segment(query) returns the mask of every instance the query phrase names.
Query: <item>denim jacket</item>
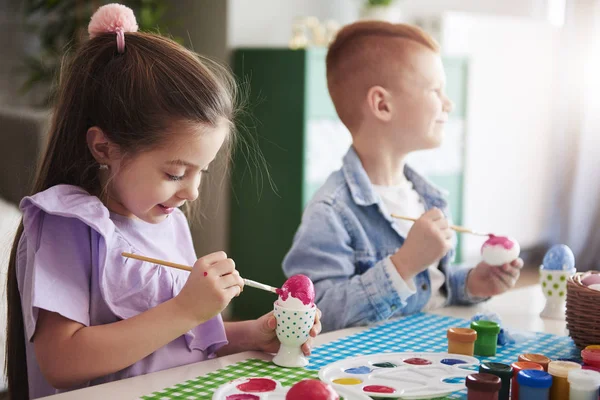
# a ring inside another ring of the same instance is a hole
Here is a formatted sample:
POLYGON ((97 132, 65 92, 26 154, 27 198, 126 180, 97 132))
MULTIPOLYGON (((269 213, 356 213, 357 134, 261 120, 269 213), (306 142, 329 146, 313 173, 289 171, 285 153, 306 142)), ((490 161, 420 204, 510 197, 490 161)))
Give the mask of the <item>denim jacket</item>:
MULTIPOLYGON (((342 168, 331 175, 306 207, 291 248, 283 262, 283 270, 288 277, 297 274, 307 275, 315 284, 316 302, 323 314, 322 322, 324 331, 374 323, 393 317, 419 312, 427 303, 431 295, 429 274, 427 269, 415 276, 413 282, 416 292, 405 299, 401 298, 385 265, 387 258, 395 253, 402 245, 405 238, 398 233, 395 220, 387 214, 379 196, 374 190, 367 174, 355 150, 351 147, 344 158, 342 168)), ((466 289, 466 280, 470 268, 451 265, 454 255, 453 249, 439 261, 439 267, 446 279, 442 288, 447 298, 446 305, 457 304, 469 304, 479 300, 469 296, 466 289)), ((448 207, 444 193, 406 165, 405 175, 422 199, 426 209, 437 207, 448 216, 448 207)))

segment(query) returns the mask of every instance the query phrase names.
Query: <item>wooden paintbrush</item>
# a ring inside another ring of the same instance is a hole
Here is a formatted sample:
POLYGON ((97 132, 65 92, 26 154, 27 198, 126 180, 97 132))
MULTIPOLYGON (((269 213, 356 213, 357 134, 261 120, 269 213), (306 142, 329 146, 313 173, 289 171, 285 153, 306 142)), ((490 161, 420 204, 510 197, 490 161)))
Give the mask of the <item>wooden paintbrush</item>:
MULTIPOLYGON (((480 236, 490 236, 490 234, 479 232, 460 226, 455 225, 451 225, 450 228, 451 229, 461 233, 466 233, 475 235, 480 236)), ((405 220, 415 222, 417 221, 417 218, 402 216, 394 214, 390 214, 393 218, 405 220)))
MULTIPOLYGON (((123 251, 122 256, 161 265, 182 270, 188 271, 192 271, 192 267, 163 260, 152 258, 130 253, 124 252, 123 251)), ((245 285, 277 294, 277 288, 261 283, 251 280, 243 278, 245 285)))

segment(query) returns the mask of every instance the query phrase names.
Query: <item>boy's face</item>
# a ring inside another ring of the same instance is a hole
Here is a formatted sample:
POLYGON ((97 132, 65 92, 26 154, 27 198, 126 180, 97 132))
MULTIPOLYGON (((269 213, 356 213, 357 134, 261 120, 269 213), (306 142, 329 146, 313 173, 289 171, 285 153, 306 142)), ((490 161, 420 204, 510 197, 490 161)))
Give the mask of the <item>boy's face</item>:
POLYGON ((415 47, 408 51, 401 70, 398 74, 398 81, 389 86, 392 106, 392 117, 390 121, 390 131, 401 151, 407 152, 438 147, 443 139, 444 127, 453 105, 445 93, 445 86, 446 78, 440 55, 421 46, 415 47))
POLYGON ((158 223, 164 220, 175 208, 180 207, 188 201, 194 201, 198 196, 202 175, 216 156, 229 132, 229 127, 226 122, 215 128, 209 128, 201 124, 179 123, 172 126, 173 130, 165 144, 156 149, 137 154, 121 163, 117 162, 110 166, 118 171, 110 182, 108 208, 116 213, 133 218, 137 218, 149 223, 158 223))

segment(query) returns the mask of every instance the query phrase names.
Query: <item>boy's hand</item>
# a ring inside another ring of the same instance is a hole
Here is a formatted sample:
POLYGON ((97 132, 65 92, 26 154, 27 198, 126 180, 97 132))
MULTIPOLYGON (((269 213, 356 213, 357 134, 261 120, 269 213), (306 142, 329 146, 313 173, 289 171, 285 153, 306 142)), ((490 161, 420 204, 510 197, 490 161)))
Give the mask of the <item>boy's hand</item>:
POLYGON ((520 275, 520 271, 523 266, 523 261, 520 257, 509 264, 505 264, 501 266, 491 266, 483 262, 480 263, 474 268, 469 273, 466 284, 468 292, 471 296, 484 298, 494 296, 505 292, 514 286, 520 275))
POLYGON ((423 271, 430 265, 441 259, 452 247, 452 231, 450 230, 448 221, 441 210, 437 208, 433 208, 421 216, 414 224, 411 228, 404 243, 396 253, 391 256, 391 260, 401 276, 405 281, 411 280, 414 276, 423 271))
MULTIPOLYGON (((254 334, 256 346, 259 350, 269 353, 277 353, 280 346, 276 333, 277 322, 272 311, 256 320, 256 329, 254 334)), ((322 328, 320 323, 321 311, 317 308, 314 324, 309 334, 310 336, 306 342, 302 346, 303 353, 307 356, 311 354, 312 341, 321 331, 322 328)))

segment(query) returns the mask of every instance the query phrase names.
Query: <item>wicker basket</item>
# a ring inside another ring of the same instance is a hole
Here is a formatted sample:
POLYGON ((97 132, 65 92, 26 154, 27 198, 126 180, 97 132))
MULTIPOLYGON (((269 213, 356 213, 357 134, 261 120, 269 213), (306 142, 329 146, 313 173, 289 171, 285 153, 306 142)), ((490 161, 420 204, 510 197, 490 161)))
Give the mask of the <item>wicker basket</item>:
POLYGON ((581 283, 582 280, 591 274, 600 274, 600 271, 591 271, 583 273, 577 273, 567 280, 566 318, 568 333, 579 348, 583 348, 589 345, 595 345, 600 344, 600 291, 590 289, 581 283))

